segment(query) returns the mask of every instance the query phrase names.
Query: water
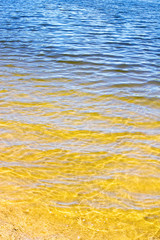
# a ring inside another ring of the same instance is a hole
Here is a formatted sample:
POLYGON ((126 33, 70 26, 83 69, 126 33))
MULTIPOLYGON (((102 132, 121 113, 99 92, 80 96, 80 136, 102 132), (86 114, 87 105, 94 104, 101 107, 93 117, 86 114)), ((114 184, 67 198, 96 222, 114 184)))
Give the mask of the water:
POLYGON ((0 213, 1 228, 0 233, 1 239, 65 239, 69 240, 76 239, 125 239, 150 239, 155 240, 160 238, 160 156, 159 152, 160 86, 160 6, 159 0, 135 0, 127 1, 121 0, 83 1, 37 0, 27 1, 1 0, 0 5, 0 193, 1 208, 0 213))

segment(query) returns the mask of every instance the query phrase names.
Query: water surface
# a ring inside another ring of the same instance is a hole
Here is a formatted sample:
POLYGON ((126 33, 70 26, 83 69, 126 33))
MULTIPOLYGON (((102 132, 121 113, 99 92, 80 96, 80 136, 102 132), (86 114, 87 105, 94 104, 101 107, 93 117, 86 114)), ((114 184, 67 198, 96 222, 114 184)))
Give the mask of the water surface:
POLYGON ((2 227, 0 231, 1 239, 90 239, 125 239, 150 239, 155 240, 160 238, 160 156, 159 152, 160 100, 160 5, 158 0, 136 0, 126 1, 122 0, 82 1, 38 0, 26 1, 2 0, 0 4, 0 193, 1 210, 0 219, 2 227))

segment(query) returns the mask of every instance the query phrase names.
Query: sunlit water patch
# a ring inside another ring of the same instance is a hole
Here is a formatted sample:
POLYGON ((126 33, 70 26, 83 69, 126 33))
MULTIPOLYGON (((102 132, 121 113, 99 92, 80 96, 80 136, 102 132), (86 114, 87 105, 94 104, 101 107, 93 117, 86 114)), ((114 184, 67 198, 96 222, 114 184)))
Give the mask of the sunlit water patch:
POLYGON ((160 153, 159 149, 160 105, 160 36, 160 5, 158 1, 147 0, 139 1, 109 0, 99 1, 34 1, 9 0, 0 2, 0 182, 0 200, 1 204, 0 217, 0 239, 68 239, 114 239, 150 239, 155 240, 160 238, 160 153))

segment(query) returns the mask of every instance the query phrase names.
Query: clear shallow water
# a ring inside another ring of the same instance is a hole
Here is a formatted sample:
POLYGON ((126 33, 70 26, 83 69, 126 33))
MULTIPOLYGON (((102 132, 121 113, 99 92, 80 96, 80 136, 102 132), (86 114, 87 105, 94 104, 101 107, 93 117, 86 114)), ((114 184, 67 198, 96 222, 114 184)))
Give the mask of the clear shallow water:
POLYGON ((160 209, 159 126, 160 94, 160 4, 156 1, 70 1, 6 1, 0 2, 0 160, 1 222, 3 227, 0 231, 2 239, 150 239, 159 239, 160 209))

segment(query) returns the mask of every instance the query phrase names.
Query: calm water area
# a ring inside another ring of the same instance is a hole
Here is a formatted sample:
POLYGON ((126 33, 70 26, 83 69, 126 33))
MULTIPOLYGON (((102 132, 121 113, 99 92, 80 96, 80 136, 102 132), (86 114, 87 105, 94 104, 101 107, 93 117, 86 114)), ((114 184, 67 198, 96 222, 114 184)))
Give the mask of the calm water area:
POLYGON ((159 0, 24 0, 0 0, 0 7, 0 240, 77 240, 156 240, 160 239, 160 4, 159 0))

